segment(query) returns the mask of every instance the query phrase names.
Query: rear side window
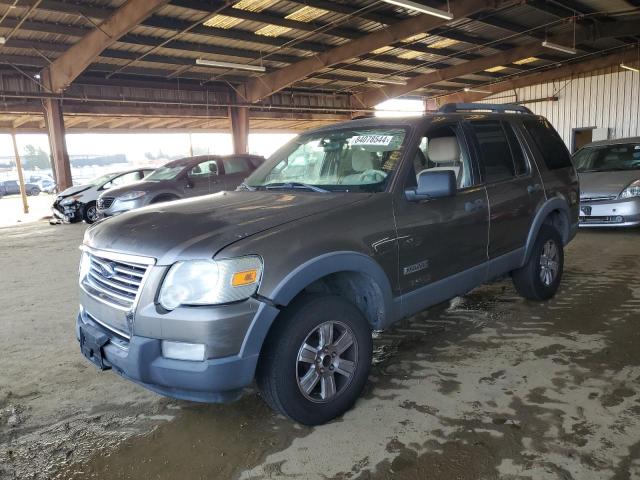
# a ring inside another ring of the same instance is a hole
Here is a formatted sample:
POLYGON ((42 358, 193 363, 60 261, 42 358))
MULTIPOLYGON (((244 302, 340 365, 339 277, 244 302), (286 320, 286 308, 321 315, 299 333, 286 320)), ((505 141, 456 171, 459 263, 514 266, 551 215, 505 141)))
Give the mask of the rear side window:
POLYGON ((515 175, 518 176, 526 174, 529 172, 529 167, 527 162, 521 145, 515 133, 512 125, 508 123, 502 123, 511 149, 514 166, 515 175))
POLYGON ((523 120, 523 125, 533 140, 543 158, 546 165, 549 170, 571 167, 572 165, 570 155, 564 143, 556 131, 546 119, 541 118, 523 120))
POLYGON ((235 158, 226 158, 222 160, 226 176, 227 175, 236 174, 250 171, 252 169, 247 159, 242 157, 235 158))
POLYGON ((491 183, 512 178, 516 175, 510 146, 506 136, 505 131, 500 121, 479 121, 470 123, 475 134, 480 151, 481 162, 485 183, 491 183))

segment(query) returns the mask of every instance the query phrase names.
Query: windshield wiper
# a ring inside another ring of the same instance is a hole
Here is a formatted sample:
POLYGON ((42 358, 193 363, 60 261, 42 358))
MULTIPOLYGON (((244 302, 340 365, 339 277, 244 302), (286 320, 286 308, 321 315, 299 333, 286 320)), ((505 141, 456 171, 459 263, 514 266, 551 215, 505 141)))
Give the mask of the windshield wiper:
POLYGON ((329 193, 329 191, 316 186, 304 183, 298 182, 283 182, 279 183, 271 183, 263 186, 266 190, 275 189, 305 189, 321 193, 329 193))
POLYGON ((246 182, 242 182, 237 188, 238 191, 244 190, 251 191, 256 191, 256 188, 254 187, 249 186, 246 182))

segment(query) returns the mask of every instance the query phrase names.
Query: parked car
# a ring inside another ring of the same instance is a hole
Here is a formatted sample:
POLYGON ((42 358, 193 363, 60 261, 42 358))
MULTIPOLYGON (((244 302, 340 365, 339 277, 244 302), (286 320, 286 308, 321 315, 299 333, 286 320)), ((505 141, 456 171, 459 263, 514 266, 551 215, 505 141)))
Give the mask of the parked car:
POLYGON ((96 178, 85 184, 71 187, 58 194, 53 204, 52 209, 54 216, 66 222, 75 222, 84 220, 87 223, 91 224, 98 220, 99 216, 96 206, 98 195, 102 192, 112 188, 129 184, 140 180, 154 170, 150 168, 138 168, 106 174, 96 178))
MULTIPOLYGON (((0 181, 0 196, 18 194, 20 194, 20 186, 18 180, 9 180, 7 181, 0 181)), ((41 190, 37 184, 31 183, 25 183, 25 191, 26 195, 31 196, 35 196, 40 194, 41 190)))
POLYGON ((42 191, 46 193, 54 193, 56 189, 56 185, 54 181, 50 176, 37 174, 38 175, 31 175, 28 180, 29 184, 30 183, 36 184, 40 189, 42 191))
POLYGON ((579 174, 581 187, 580 210, 580 227, 630 227, 640 225, 640 137, 623 139, 600 141, 588 144, 574 154, 573 161, 579 174))
POLYGON ((184 158, 170 162, 154 171, 142 181, 110 190, 99 197, 97 205, 100 215, 107 217, 115 215, 150 204, 164 202, 214 193, 225 190, 234 190, 242 181, 246 177, 265 161, 264 157, 251 155, 212 156, 207 155, 184 158))
POLYGON ((548 121, 521 106, 468 105, 444 107, 439 114, 409 119, 370 118, 334 125, 305 133, 291 141, 248 177, 239 190, 184 201, 146 207, 92 226, 86 231, 80 268, 80 309, 75 330, 83 354, 101 369, 113 368, 117 373, 152 390, 171 397, 206 402, 234 400, 255 377, 266 402, 276 410, 303 424, 320 424, 342 414, 353 405, 365 385, 372 358, 372 330, 385 329, 398 320, 473 289, 484 282, 509 274, 521 296, 538 302, 555 296, 563 274, 564 248, 578 229, 579 181, 565 145, 548 121))

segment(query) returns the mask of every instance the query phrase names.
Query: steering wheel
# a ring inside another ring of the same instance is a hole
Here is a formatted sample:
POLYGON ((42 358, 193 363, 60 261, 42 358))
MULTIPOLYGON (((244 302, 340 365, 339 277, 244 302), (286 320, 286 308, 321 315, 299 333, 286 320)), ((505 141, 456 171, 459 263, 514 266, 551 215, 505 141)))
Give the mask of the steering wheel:
POLYGON ((359 175, 359 181, 363 183, 380 183, 386 179, 387 175, 384 171, 372 169, 368 169, 363 172, 359 175))

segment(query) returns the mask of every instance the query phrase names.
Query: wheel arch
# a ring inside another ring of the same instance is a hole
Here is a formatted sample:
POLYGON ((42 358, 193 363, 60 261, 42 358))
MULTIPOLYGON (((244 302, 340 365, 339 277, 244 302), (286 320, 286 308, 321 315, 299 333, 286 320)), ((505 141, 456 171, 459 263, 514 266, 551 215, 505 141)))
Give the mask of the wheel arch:
POLYGON ((271 292, 258 292, 263 296, 265 301, 259 309, 248 331, 241 349, 242 356, 259 354, 266 338, 281 309, 291 303, 297 296, 306 292, 327 292, 336 294, 348 299, 360 310, 367 319, 372 329, 384 328, 393 318, 393 301, 391 285, 384 271, 372 258, 358 252, 342 251, 329 253, 310 259, 289 272, 276 286, 271 292))
POLYGON ((528 234, 523 265, 528 260, 541 227, 544 223, 550 225, 557 229, 565 246, 571 239, 570 230, 570 212, 566 200, 558 197, 554 197, 546 201, 539 209, 535 216, 528 234))

